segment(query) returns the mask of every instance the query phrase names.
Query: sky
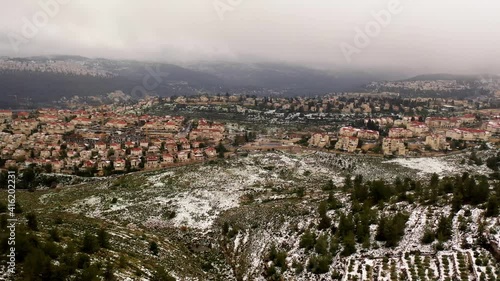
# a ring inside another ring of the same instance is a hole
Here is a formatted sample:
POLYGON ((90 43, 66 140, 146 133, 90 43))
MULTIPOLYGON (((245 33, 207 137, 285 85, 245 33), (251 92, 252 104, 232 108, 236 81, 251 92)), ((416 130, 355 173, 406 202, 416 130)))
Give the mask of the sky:
POLYGON ((380 69, 413 71, 423 73, 500 73, 500 1, 494 0, 307 0, 61 0, 4 0, 0 14, 0 56, 15 57, 56 54, 183 63, 202 61, 269 62, 282 62, 314 67, 337 69, 380 69))

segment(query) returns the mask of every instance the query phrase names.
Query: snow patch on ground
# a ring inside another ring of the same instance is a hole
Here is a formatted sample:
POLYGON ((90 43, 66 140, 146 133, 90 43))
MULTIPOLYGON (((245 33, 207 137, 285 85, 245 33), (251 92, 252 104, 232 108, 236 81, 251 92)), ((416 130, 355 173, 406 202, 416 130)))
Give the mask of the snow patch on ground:
POLYGON ((448 173, 454 173, 458 170, 449 160, 445 160, 440 158, 399 158, 391 160, 382 162, 383 163, 395 163, 407 168, 409 168, 417 170, 421 173, 429 174, 434 173, 441 175, 448 173))
POLYGON ((172 220, 175 226, 186 226, 202 230, 207 230, 212 226, 213 222, 218 216, 223 211, 239 206, 239 194, 221 191, 217 191, 201 190, 199 189, 192 192, 180 193, 172 199, 172 203, 176 208, 176 216, 172 220))

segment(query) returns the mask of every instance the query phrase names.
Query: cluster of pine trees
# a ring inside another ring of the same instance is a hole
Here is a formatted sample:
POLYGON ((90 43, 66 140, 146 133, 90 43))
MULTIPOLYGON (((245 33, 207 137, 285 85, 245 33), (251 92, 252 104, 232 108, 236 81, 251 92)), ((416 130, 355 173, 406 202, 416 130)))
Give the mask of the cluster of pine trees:
POLYGON ((351 203, 350 211, 340 211, 343 205, 336 197, 334 191, 337 189, 330 180, 321 189, 329 193, 328 198, 320 203, 318 209, 319 220, 314 228, 306 229, 300 238, 300 245, 310 256, 306 269, 311 272, 319 274, 327 272, 333 257, 339 254, 346 256, 356 253, 358 245, 364 248, 370 248, 370 237, 374 236, 376 241, 384 242, 384 247, 396 247, 404 235, 407 222, 409 218, 408 214, 398 211, 386 211, 392 209, 386 207, 396 203, 405 201, 411 204, 438 205, 443 206, 452 204, 452 214, 440 216, 437 226, 427 228, 422 238, 422 242, 427 244, 431 243, 437 239, 441 243, 451 239, 452 233, 452 222, 456 212, 462 209, 463 205, 483 205, 486 209, 485 216, 499 216, 499 201, 496 195, 500 192, 500 184, 492 188, 486 176, 473 176, 466 173, 464 174, 440 179, 437 174, 433 174, 428 181, 421 181, 408 178, 403 179, 397 178, 391 183, 383 180, 366 181, 360 176, 346 178, 342 190, 350 195, 351 203), (377 224, 376 233, 370 233, 370 226, 377 224), (334 209, 334 219, 327 213, 334 209))
POLYGON ((373 206, 378 204, 382 205, 386 203, 395 203, 405 201, 409 203, 413 203, 417 202, 425 205, 442 204, 440 205, 451 203, 452 209, 456 212, 461 209, 463 205, 478 205, 487 203, 487 216, 493 216, 498 213, 498 195, 500 192, 500 184, 498 183, 492 187, 486 176, 482 175, 473 176, 466 172, 461 175, 451 176, 440 179, 437 174, 433 174, 428 182, 420 181, 407 178, 403 180, 397 178, 391 183, 382 180, 368 181, 363 183, 361 176, 356 176, 353 182, 348 176, 345 182, 344 189, 350 192, 353 203, 364 203, 373 206))
MULTIPOLYGON (((112 251, 108 231, 102 227, 95 232, 86 231, 80 236, 60 230, 65 222, 59 217, 49 222, 45 221, 41 228, 36 214, 32 212, 25 214, 22 220, 22 208, 18 205, 17 211, 19 216, 15 234, 16 273, 13 280, 55 280, 75 280, 79 281, 110 280, 117 280, 115 274, 116 268, 124 268, 128 266, 127 262, 124 256, 117 260, 103 259, 107 251, 112 251)), ((5 258, 9 252, 12 246, 8 244, 10 233, 3 230, 0 234, 0 255, 5 258)), ((2 203, 0 207, 0 229, 7 229, 7 207, 2 203)), ((176 280, 159 267, 155 272, 152 280, 176 280)), ((7 262, 2 259, 2 263, 7 262)))

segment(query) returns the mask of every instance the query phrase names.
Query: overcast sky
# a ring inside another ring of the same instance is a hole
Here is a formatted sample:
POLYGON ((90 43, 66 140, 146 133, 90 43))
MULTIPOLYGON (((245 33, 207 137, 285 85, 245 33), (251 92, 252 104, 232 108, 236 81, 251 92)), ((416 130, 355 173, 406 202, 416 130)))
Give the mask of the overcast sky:
POLYGON ((297 63, 308 66, 365 68, 406 69, 422 72, 444 72, 463 73, 486 72, 500 73, 500 1, 494 0, 399 0, 184 0, 16 0, 10 1, 4 0, 0 14, 0 56, 23 56, 47 54, 66 54, 98 57, 187 62, 202 60, 264 61, 297 63), (372 28, 372 34, 367 44, 360 45, 355 42, 356 28, 364 30, 368 27, 372 28), (54 14, 47 15, 39 2, 53 2, 68 2, 60 5, 54 14), (373 13, 384 14, 383 9, 392 16, 386 25, 375 24, 373 13), (44 14, 49 22, 43 25, 44 14), (26 28, 28 21, 34 26, 26 28))

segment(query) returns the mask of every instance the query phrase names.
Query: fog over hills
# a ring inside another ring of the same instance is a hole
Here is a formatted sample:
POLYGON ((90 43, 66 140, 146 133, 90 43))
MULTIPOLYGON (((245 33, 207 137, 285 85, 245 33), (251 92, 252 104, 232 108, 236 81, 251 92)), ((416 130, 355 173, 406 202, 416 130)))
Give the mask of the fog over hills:
MULTIPOLYGON (((435 73, 469 75, 479 73, 500 73, 500 61, 495 59, 498 53, 500 22, 492 1, 482 1, 478 4, 463 0, 451 1, 420 1, 386 0, 346 2, 342 1, 315 1, 314 5, 305 5, 300 1, 279 0, 229 1, 224 0, 208 1, 195 0, 181 1, 148 0, 126 3, 116 0, 62 1, 58 0, 40 1, 19 0, 8 4, 0 20, 0 102, 12 107, 18 98, 29 98, 39 101, 49 101, 65 96, 82 95, 99 95, 118 90, 133 96, 148 94, 167 95, 186 95, 224 92, 257 95, 314 95, 337 92, 362 90, 366 84, 376 81, 392 81, 410 79, 416 75, 435 73), (5 61, 11 61, 11 66, 5 66, 5 61), (40 23, 42 17, 48 19, 40 23)), ((435 74, 412 79, 438 79, 435 74)), ((479 79, 490 79, 478 74, 479 79)))
POLYGON ((363 69, 392 69, 398 72, 412 70, 413 74, 428 73, 500 73, 500 61, 496 58, 498 53, 500 20, 497 15, 499 2, 483 0, 473 2, 464 0, 423 1, 388 0, 356 1, 333 1, 319 0, 306 6, 302 1, 277 0, 229 1, 225 0, 209 1, 202 0, 170 1, 146 0, 138 2, 83 0, 64 1, 60 0, 44 1, 18 0, 9 2, 0 18, 0 55, 12 57, 57 54, 80 55, 84 56, 157 61, 163 60, 177 64, 201 61, 230 61, 239 63, 276 61, 311 66, 319 66, 340 69, 352 68, 363 69), (35 24, 34 16, 49 10, 48 21, 43 24, 35 24), (348 60, 341 48, 348 45, 355 51, 348 60), (55 2, 60 4, 52 8, 52 12, 42 3, 55 2), (366 43, 358 44, 356 38, 368 36, 366 43), (375 32, 365 31, 376 24, 375 32), (31 23, 36 28, 28 28, 27 22, 31 23))
POLYGON ((88 58, 80 56, 60 55, 56 56, 41 56, 18 58, 0 58, 0 103, 7 107, 16 107, 20 99, 28 99, 37 103, 50 102, 65 97, 103 95, 117 90, 133 97, 140 98, 147 94, 163 96, 225 93, 255 95, 311 96, 337 92, 366 91, 366 85, 373 82, 393 81, 442 80, 455 80, 473 84, 485 80, 498 79, 498 75, 480 74, 475 75, 437 74, 425 74, 414 76, 399 72, 366 70, 319 68, 287 63, 245 63, 221 61, 205 61, 177 64, 150 61, 116 60, 100 58, 88 58))
POLYGON ((363 85, 372 81, 385 80, 392 77, 391 74, 375 73, 360 71, 340 71, 324 70, 289 64, 275 63, 248 63, 208 62, 192 63, 180 66, 175 64, 122 60, 92 59, 79 56, 39 56, 35 57, 5 59, 0 60, 0 101, 8 105, 12 103, 12 96, 30 98, 34 101, 41 102, 77 95, 82 96, 99 95, 118 90, 133 96, 140 96, 147 93, 161 96, 226 93, 252 94, 261 95, 271 94, 288 95, 315 95, 343 91, 354 91, 362 89, 363 85))

